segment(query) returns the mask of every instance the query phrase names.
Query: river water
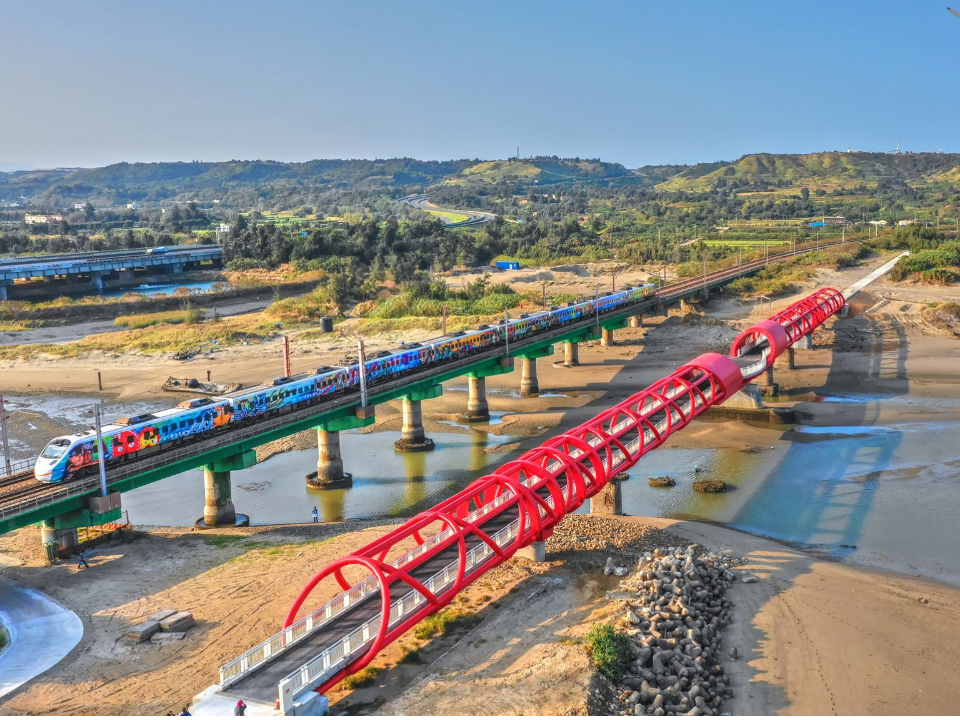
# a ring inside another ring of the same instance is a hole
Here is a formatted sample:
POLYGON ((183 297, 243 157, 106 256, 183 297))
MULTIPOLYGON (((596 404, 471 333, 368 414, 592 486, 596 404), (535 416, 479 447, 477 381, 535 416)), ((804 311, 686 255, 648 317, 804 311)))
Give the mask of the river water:
MULTIPOLYGON (((353 486, 345 489, 321 490, 307 487, 305 475, 316 470, 318 452, 315 448, 276 455, 252 468, 232 473, 233 500, 237 511, 249 515, 253 525, 310 521, 313 507, 317 506, 322 522, 352 518, 411 516, 454 494, 502 460, 502 455, 484 452, 488 447, 507 442, 512 438, 471 429, 469 433, 429 433, 437 445, 434 451, 423 453, 398 453, 392 444, 401 437, 399 432, 341 432, 341 449, 345 470, 353 475, 353 486)), ((202 515, 204 500, 202 471, 193 470, 124 494, 123 503, 135 523, 156 525, 191 525, 202 515)))
MULTIPOLYGON (((647 455, 630 472, 631 479, 624 484, 624 509, 627 514, 708 520, 755 533, 823 549, 834 555, 960 581, 960 535, 955 530, 960 504, 960 423, 951 421, 856 425, 833 427, 779 426, 771 437, 787 441, 743 451, 736 449, 661 448, 647 455), (692 491, 694 478, 722 479, 733 487, 727 494, 707 495, 692 491), (677 478, 674 488, 649 488, 647 478, 666 475, 677 478)), ((306 522, 315 504, 323 520, 411 516, 460 490, 471 481, 501 464, 507 455, 484 452, 485 448, 517 439, 453 422, 461 432, 430 433, 438 448, 430 453, 396 453, 392 446, 399 432, 341 433, 345 469, 354 475, 353 487, 340 490, 309 489, 303 476, 316 469, 317 449, 282 453, 250 469, 233 473, 233 498, 238 511, 249 515, 253 524, 306 522)), ((196 469, 123 495, 123 503, 134 523, 149 525, 191 525, 203 513, 203 474, 196 469)), ((42 398, 11 397, 14 457, 29 457, 58 432, 52 425, 89 426, 93 398, 42 398)), ((906 406, 918 401, 903 396, 798 397, 799 401, 860 403, 864 418, 877 417, 881 406, 906 406)), ((158 408, 155 402, 109 408, 107 417, 158 408)), ((497 412, 491 420, 495 428, 509 412, 497 412)))
POLYGON ((172 295, 179 288, 185 288, 194 293, 206 293, 215 285, 225 285, 223 281, 205 281, 203 282, 159 283, 147 283, 139 285, 107 290, 102 293, 102 297, 121 297, 128 293, 135 293, 147 296, 172 295))

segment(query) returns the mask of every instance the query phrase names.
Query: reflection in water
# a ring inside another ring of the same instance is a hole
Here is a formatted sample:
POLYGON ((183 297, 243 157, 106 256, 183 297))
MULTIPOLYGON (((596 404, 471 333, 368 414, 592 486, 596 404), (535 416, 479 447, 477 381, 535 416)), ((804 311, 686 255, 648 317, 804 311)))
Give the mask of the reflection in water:
MULTIPOLYGON (((431 433, 437 449, 426 453, 397 453, 392 445, 400 436, 399 432, 341 433, 341 448, 345 469, 353 474, 353 487, 341 489, 323 490, 307 487, 305 475, 316 467, 317 449, 281 453, 252 468, 232 473, 233 500, 238 511, 249 515, 253 524, 309 522, 312 509, 316 505, 324 522, 360 517, 407 516, 429 507, 463 488, 490 467, 501 463, 503 455, 484 453, 485 448, 514 439, 477 430, 466 433, 431 433)), ((191 525, 203 512, 203 481, 201 471, 190 471, 124 494, 123 503, 135 523, 151 525, 191 525)))
POLYGON ((631 479, 623 485, 625 511, 629 514, 701 519, 724 523, 750 532, 823 547, 843 554, 853 549, 899 563, 936 568, 937 575, 960 577, 960 538, 953 530, 960 505, 960 449, 956 442, 959 423, 912 423, 888 426, 806 428, 798 425, 784 438, 794 440, 790 445, 750 452, 728 449, 661 448, 643 458, 630 473, 631 479), (724 480, 734 486, 728 494, 710 495, 692 491, 696 466, 701 468, 700 478, 724 480), (650 488, 646 478, 669 474, 678 480, 674 488, 650 488))

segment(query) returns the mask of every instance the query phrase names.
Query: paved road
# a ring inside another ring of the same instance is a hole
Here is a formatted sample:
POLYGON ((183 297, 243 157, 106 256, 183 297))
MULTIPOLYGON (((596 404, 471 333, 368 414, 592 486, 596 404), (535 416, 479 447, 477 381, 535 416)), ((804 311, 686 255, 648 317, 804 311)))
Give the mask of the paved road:
POLYGON ((0 622, 10 634, 11 643, 0 654, 0 697, 7 695, 22 685, 60 662, 81 640, 83 633, 83 624, 77 616, 46 595, 34 589, 19 585, 8 580, 0 578, 0 622))
POLYGON ((458 214, 467 216, 468 220, 457 222, 453 222, 446 218, 438 216, 441 221, 448 227, 453 228, 477 225, 481 225, 494 219, 495 215, 487 212, 445 208, 442 208, 429 202, 427 195, 415 195, 399 199, 397 202, 409 205, 428 212, 433 211, 437 211, 458 214))

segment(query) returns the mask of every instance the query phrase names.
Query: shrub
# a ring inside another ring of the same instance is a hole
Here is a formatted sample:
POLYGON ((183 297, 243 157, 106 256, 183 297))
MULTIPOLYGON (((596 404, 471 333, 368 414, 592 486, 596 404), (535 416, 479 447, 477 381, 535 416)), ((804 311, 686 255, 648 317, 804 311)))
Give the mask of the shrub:
POLYGON ((348 677, 343 681, 343 685, 346 689, 351 690, 371 686, 381 671, 381 668, 374 666, 369 666, 358 672, 348 677))
POLYGON ((617 680, 626 672, 633 658, 633 647, 629 637, 622 633, 615 632, 609 624, 595 624, 586 637, 591 657, 600 672, 612 680, 617 680))

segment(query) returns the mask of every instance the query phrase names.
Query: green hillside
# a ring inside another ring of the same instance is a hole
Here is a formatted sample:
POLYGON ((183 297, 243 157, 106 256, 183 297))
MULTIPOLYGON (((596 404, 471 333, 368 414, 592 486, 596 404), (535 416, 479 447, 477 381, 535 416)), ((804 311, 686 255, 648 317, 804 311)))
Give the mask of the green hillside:
POLYGON ((444 184, 495 184, 507 182, 513 182, 545 184, 607 180, 623 181, 632 177, 632 173, 620 164, 602 162, 598 160, 561 159, 554 156, 519 160, 503 160, 480 162, 464 169, 458 174, 445 180, 444 184))
POLYGON ((806 186, 830 189, 863 185, 874 186, 883 178, 896 178, 912 185, 945 181, 950 171, 960 165, 960 155, 927 153, 913 154, 824 152, 808 154, 776 154, 762 153, 747 155, 736 161, 694 165, 687 168, 656 187, 666 190, 704 191, 719 187, 754 189, 777 187, 806 186))

